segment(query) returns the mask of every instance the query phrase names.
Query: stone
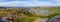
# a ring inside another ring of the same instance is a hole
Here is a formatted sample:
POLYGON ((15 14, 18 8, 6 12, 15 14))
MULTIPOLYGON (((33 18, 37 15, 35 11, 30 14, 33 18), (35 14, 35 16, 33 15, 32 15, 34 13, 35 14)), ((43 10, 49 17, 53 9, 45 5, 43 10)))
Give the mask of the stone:
POLYGON ((47 21, 48 22, 60 22, 60 16, 56 16, 52 18, 47 21))

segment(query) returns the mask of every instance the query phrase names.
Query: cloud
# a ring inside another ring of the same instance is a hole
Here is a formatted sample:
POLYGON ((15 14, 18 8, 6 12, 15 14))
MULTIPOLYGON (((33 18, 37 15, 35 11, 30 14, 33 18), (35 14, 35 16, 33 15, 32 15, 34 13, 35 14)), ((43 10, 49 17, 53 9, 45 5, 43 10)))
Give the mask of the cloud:
POLYGON ((54 0, 58 3, 60 3, 60 0, 54 0))
MULTIPOLYGON (((0 6, 60 6, 60 5, 59 1, 58 3, 46 2, 41 2, 34 0, 32 1, 34 2, 26 1, 16 1, 8 2, 4 2, 0 3, 0 6)), ((58 2, 56 0, 54 1, 58 2)))
MULTIPOLYGON (((58 3, 48 2, 40 2, 36 0, 34 0, 34 2, 41 6, 60 6, 60 2, 59 4, 60 1, 58 0, 59 2, 58 3)), ((57 1, 56 0, 56 2, 57 2, 57 1)))
POLYGON ((6 2, 0 3, 0 6, 35 6, 33 3, 25 1, 14 1, 12 2, 6 2))
POLYGON ((17 0, 0 0, 0 4, 2 2, 6 2, 15 1, 17 0))

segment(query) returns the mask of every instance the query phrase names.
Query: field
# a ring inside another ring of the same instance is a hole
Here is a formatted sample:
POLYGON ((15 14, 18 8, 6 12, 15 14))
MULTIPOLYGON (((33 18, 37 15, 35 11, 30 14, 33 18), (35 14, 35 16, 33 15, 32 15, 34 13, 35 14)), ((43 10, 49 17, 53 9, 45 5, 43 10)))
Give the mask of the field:
MULTIPOLYGON (((2 16, 7 16, 9 12, 9 14, 14 14, 15 16, 14 18, 16 22, 37 22, 40 21, 40 20, 42 21, 45 21, 46 22, 49 19, 57 15, 60 15, 60 9, 59 8, 43 8, 41 9, 40 7, 39 10, 44 10, 53 13, 53 14, 48 14, 48 16, 44 16, 42 14, 39 15, 38 14, 36 14, 36 12, 31 11, 30 9, 29 11, 26 11, 25 8, 10 8, 10 9, 4 9, 2 8, 4 10, 0 10, 0 17, 2 17, 2 16), (30 10, 31 12, 29 12, 30 10), (40 20, 38 20, 39 18, 40 20), (32 12, 33 12, 33 13, 32 12), (42 20, 41 20, 42 19, 42 20)), ((38 9, 38 7, 34 9, 38 9)), ((33 9, 32 10, 33 10, 33 9)))

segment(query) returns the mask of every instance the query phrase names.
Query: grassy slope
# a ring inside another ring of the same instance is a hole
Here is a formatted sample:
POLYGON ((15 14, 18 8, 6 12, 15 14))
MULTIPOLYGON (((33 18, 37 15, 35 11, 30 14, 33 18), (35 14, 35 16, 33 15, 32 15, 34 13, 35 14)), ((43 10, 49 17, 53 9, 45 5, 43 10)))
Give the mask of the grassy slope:
POLYGON ((57 15, 60 15, 60 9, 58 8, 44 8, 46 9, 42 8, 42 10, 46 10, 50 12, 54 12, 55 13, 48 16, 44 16, 50 18, 51 18, 57 15))
MULTIPOLYGON (((48 9, 44 9, 42 10, 47 10, 51 12, 53 12, 55 13, 48 16, 37 16, 33 14, 30 14, 24 15, 22 19, 20 20, 23 22, 31 22, 35 20, 37 18, 51 18, 55 16, 60 14, 60 9, 51 8, 53 9, 50 8, 48 9), (25 17, 26 16, 28 17, 25 17), (32 17, 32 18, 31 19, 31 17, 32 17)), ((22 14, 17 14, 20 15, 22 14)))
MULTIPOLYGON (((50 18, 56 15, 56 14, 58 15, 58 14, 60 14, 60 9, 51 8, 53 9, 49 8, 49 9, 46 9, 46 10, 48 10, 48 11, 53 11, 53 12, 56 12, 53 14, 49 16, 37 16, 36 15, 34 16, 34 14, 27 14, 26 16, 25 14, 22 13, 17 14, 18 17, 16 19, 17 19, 17 22, 21 21, 20 22, 31 22, 34 21, 36 18, 50 18), (20 19, 19 16, 21 16, 20 19)), ((0 14, 0 16, 7 15, 5 13, 7 13, 8 11, 5 10, 0 11, 0 12, 3 12, 3 14, 0 14)), ((44 10, 45 10, 45 9, 44 10)))

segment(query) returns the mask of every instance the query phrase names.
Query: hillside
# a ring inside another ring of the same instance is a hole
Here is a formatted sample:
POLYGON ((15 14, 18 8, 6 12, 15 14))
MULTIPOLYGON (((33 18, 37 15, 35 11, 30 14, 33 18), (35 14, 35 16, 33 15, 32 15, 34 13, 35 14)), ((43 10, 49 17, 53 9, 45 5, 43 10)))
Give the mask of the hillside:
POLYGON ((16 22, 35 22, 42 21, 46 22, 48 19, 60 14, 60 9, 58 8, 45 8, 37 7, 33 8, 35 7, 29 8, 19 8, 15 7, 17 8, 5 8, 7 9, 4 8, 0 9, 0 17, 5 16, 7 16, 9 14, 15 15, 15 18, 16 22), (47 14, 46 15, 46 13, 47 13, 47 14), (53 14, 50 14, 51 13, 53 14), (38 21, 38 19, 39 19, 39 20, 38 21))

